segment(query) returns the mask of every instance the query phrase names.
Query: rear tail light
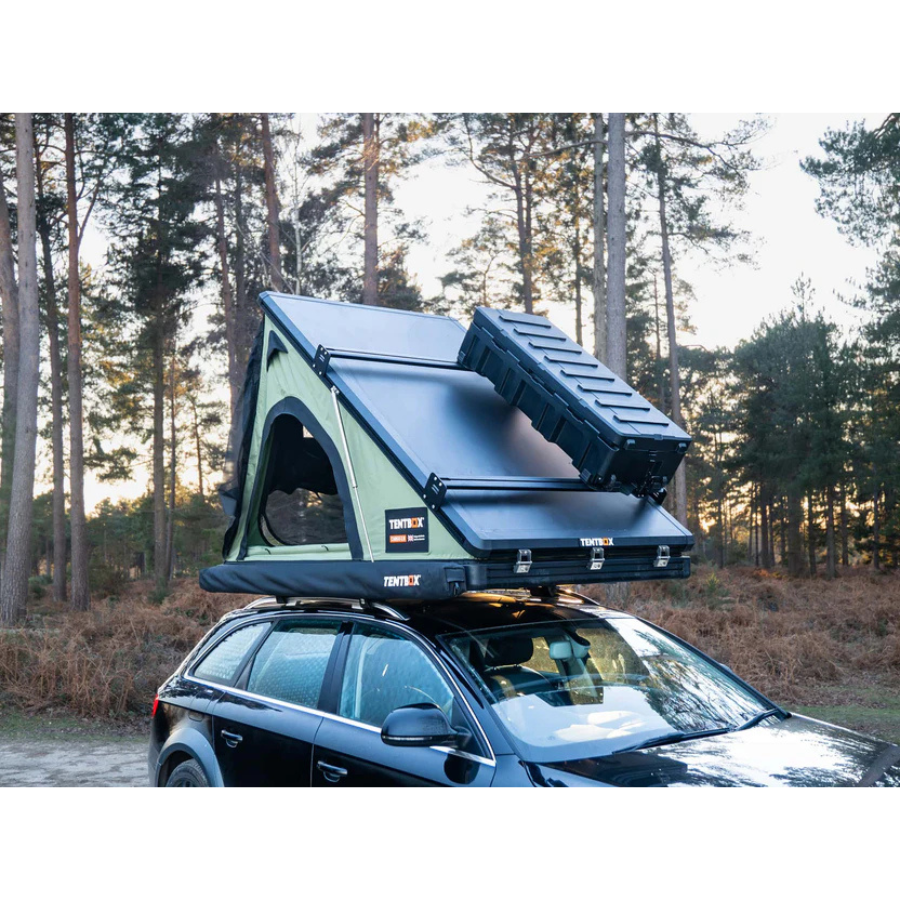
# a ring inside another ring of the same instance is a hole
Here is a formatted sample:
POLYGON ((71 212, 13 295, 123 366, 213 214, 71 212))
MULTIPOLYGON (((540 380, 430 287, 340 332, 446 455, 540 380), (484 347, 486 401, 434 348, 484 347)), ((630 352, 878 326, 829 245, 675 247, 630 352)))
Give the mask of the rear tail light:
POLYGON ((158 708, 159 702, 159 698, 157 693, 154 698, 152 706, 151 718, 155 717, 158 708))

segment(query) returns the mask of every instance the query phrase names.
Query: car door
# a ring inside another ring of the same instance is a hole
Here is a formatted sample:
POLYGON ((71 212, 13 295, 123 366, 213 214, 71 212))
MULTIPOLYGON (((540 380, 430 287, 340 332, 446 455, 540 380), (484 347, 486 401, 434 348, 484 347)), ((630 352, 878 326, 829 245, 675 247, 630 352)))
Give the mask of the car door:
POLYGON ((379 625, 357 624, 344 640, 345 646, 334 670, 337 689, 335 715, 326 717, 316 735, 313 759, 312 782, 314 786, 469 785, 490 785, 495 764, 465 706, 464 701, 430 651, 409 636, 379 625), (389 746, 382 741, 381 728, 385 717, 397 707, 430 702, 444 710, 454 727, 465 729, 472 736, 462 748, 389 746))
POLYGON ((288 619, 276 623, 247 663, 235 686, 224 689, 222 697, 213 706, 213 727, 216 753, 226 786, 309 786, 313 740, 323 718, 317 709, 341 624, 338 620, 318 621, 288 619))

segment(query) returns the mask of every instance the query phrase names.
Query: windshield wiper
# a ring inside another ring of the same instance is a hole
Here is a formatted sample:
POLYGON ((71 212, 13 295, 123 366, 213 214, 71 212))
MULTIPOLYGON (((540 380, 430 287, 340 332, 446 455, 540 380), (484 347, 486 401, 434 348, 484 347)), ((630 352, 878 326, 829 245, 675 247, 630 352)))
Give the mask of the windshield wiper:
POLYGON ((715 736, 727 733, 732 730, 726 727, 712 729, 693 732, 676 731, 671 733, 646 740, 614 752, 612 755, 665 745, 678 743, 689 740, 715 736))
POLYGON ((733 729, 733 731, 740 731, 748 729, 758 724, 765 719, 775 715, 779 715, 782 710, 772 707, 757 714, 739 726, 733 729))
POLYGON ((661 736, 654 737, 614 752, 612 755, 665 745, 678 743, 688 740, 708 737, 740 731, 753 727, 765 719, 783 713, 780 709, 772 707, 759 713, 737 727, 722 727, 692 732, 675 731, 661 736))

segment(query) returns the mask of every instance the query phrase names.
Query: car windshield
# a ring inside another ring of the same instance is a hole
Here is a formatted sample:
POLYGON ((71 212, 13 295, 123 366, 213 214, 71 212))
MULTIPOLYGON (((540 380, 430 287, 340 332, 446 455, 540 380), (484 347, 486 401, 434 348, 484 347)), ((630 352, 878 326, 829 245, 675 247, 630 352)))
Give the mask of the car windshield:
POLYGON ((610 617, 605 619, 511 626, 494 630, 472 631, 444 638, 452 651, 470 671, 524 760, 549 762, 611 754, 664 735, 739 727, 767 708, 757 696, 706 660, 647 624, 629 617, 610 617))

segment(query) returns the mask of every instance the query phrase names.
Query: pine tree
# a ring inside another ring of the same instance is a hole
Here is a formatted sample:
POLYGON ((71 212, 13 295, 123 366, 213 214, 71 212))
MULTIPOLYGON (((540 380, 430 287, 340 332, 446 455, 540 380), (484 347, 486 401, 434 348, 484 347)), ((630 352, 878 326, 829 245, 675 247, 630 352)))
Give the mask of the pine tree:
MULTIPOLYGON (((657 199, 660 249, 664 278, 668 337, 671 414, 676 423, 683 426, 674 293, 674 266, 675 246, 684 251, 701 247, 707 256, 728 254, 729 262, 747 261, 748 255, 738 250, 749 236, 729 222, 716 219, 711 210, 714 197, 738 207, 749 185, 748 175, 760 165, 748 147, 766 126, 762 120, 743 122, 732 132, 719 139, 704 140, 692 129, 686 116, 672 113, 663 116, 655 113, 632 129, 633 139, 644 141, 640 156, 651 191, 657 199)), ((674 487, 676 516, 685 525, 687 521, 686 469, 683 465, 676 474, 674 487)))
POLYGON ((607 277, 607 295, 606 362, 610 369, 621 377, 626 377, 626 235, 627 229, 625 199, 626 195, 625 114, 613 113, 609 115, 608 206, 607 231, 608 264, 607 277))
MULTIPOLYGON (((190 292, 200 283, 205 259, 200 249, 209 229, 194 215, 205 194, 199 164, 201 152, 185 116, 155 114, 142 116, 128 140, 125 162, 126 176, 106 214, 114 240, 112 254, 124 315, 135 330, 132 378, 123 382, 121 394, 130 401, 144 389, 152 394, 152 415, 151 419, 154 527, 154 569, 157 591, 163 593, 168 586, 167 537, 165 401, 167 389, 167 356, 188 316, 190 292)), ((138 422, 146 415, 139 402, 134 408, 138 422)))
POLYGON ((59 129, 59 123, 51 116, 37 117, 36 142, 37 226, 41 247, 51 384, 50 398, 53 481, 52 501, 53 597, 56 602, 65 602, 67 595, 66 584, 67 562, 67 530, 65 500, 65 475, 63 405, 63 367, 61 354, 58 306, 53 260, 54 243, 58 250, 62 240, 58 233, 65 214, 65 203, 56 169, 60 168, 60 161, 52 158, 51 141, 59 129))
POLYGON ((476 241, 486 245, 486 238, 493 238, 511 258, 517 278, 513 284, 513 302, 527 313, 533 313, 542 296, 540 283, 544 252, 549 246, 541 246, 547 223, 541 221, 547 181, 553 165, 552 153, 553 117, 545 114, 512 114, 486 113, 455 116, 443 121, 447 140, 456 160, 471 165, 492 189, 490 199, 492 207, 487 216, 479 209, 484 222, 476 241))
POLYGON ((383 279, 379 270, 389 259, 392 267, 399 265, 405 271, 404 259, 409 241, 423 239, 418 223, 406 223, 394 200, 394 190, 398 181, 408 176, 415 165, 427 157, 430 151, 427 140, 434 132, 434 123, 426 116, 378 113, 329 115, 320 124, 320 143, 313 148, 308 161, 311 171, 327 183, 322 195, 331 219, 347 232, 351 232, 362 244, 362 277, 358 279, 360 286, 347 299, 368 304, 401 305, 408 301, 401 296, 382 296, 381 289, 394 283, 393 278, 383 279))
POLYGON ((16 427, 7 531, 5 565, 0 593, 0 621, 10 625, 25 613, 31 562, 31 531, 37 427, 40 335, 36 243, 34 144, 32 113, 16 113, 16 160, 18 208, 19 348, 18 382, 15 411, 16 427))

